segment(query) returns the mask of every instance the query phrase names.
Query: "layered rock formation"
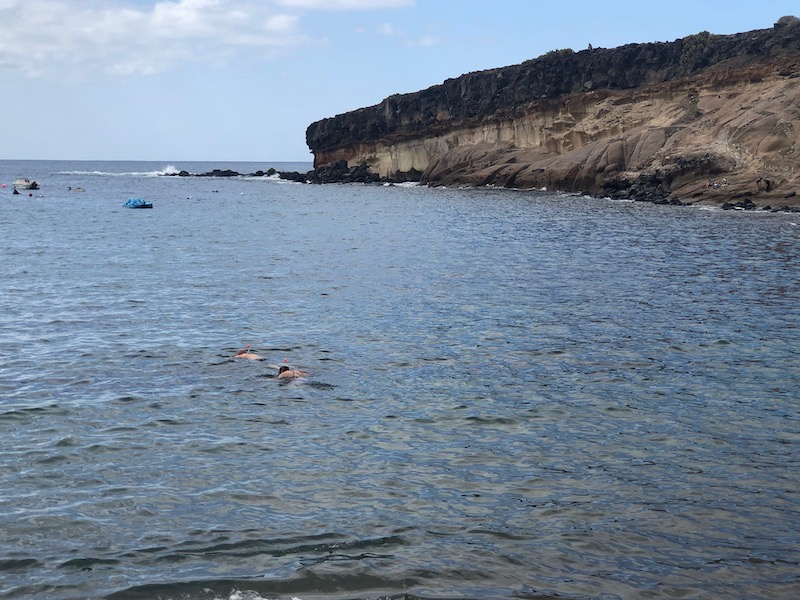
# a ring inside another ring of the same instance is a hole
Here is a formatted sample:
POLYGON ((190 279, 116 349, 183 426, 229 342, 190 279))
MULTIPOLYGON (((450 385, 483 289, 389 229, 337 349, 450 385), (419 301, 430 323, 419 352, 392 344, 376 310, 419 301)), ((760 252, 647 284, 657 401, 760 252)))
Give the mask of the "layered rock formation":
POLYGON ((722 36, 705 32, 667 43, 633 44, 612 49, 558 50, 519 65, 468 74, 416 93, 389 97, 379 104, 313 123, 307 130, 307 141, 318 167, 344 161, 351 167, 365 164, 372 173, 389 180, 417 180, 434 185, 489 185, 520 188, 544 188, 660 201, 719 203, 737 201, 760 206, 800 205, 800 73, 800 19, 783 16, 772 29, 722 36))

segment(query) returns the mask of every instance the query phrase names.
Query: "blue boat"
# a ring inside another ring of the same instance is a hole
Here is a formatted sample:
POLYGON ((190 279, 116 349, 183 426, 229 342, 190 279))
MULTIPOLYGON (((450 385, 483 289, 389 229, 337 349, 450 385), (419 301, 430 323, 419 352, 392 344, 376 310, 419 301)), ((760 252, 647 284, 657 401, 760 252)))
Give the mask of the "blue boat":
POLYGON ((122 206, 132 208, 141 208, 139 209, 147 208, 151 208, 153 207, 152 203, 143 200, 139 198, 131 198, 122 206))

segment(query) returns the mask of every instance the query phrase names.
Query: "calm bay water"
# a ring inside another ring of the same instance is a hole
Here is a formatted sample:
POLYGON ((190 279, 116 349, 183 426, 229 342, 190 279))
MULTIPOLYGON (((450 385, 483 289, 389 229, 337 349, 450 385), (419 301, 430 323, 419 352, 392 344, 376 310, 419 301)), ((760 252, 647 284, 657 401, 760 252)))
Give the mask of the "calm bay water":
MULTIPOLYGON (((216 599, 535 598, 800 598, 800 224, 798 215, 715 211, 606 201, 530 192, 361 186, 307 186, 260 178, 217 179, 158 177, 162 163, 0 162, 0 276, 0 598, 216 599), (306 380, 279 383, 272 365, 286 361, 310 372, 306 380), (43 189, 12 197, 9 183, 22 175, 38 180, 43 189), (230 358, 247 344, 267 360, 250 362, 230 358), (122 208, 129 196, 153 201, 152 211, 122 208)), ((216 168, 304 170, 308 165, 186 164, 174 165, 198 173, 216 168)))

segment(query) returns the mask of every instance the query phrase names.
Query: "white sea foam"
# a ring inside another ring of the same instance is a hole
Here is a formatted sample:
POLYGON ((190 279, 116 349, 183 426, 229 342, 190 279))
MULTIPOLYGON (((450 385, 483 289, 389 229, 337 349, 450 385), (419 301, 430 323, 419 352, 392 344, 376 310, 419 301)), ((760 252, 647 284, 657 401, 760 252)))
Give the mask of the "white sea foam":
POLYGON ((167 165, 162 171, 154 173, 157 175, 177 175, 181 171, 172 165, 167 165))
POLYGON ((56 174, 63 175, 101 176, 109 176, 113 177, 124 176, 157 176, 176 175, 180 173, 181 170, 172 165, 166 165, 163 169, 159 170, 142 172, 111 172, 95 170, 89 171, 75 170, 61 171, 56 174))
MULTIPOLYGON (((265 597, 261 595, 254 591, 244 590, 246 591, 233 590, 230 595, 226 598, 218 596, 215 596, 215 600, 269 600, 269 597, 265 597)), ((296 598, 291 599, 294 600, 301 600, 296 598)))
POLYGON ((272 183, 288 185, 306 185, 302 182, 300 182, 289 179, 285 179, 281 178, 279 173, 271 175, 257 176, 253 176, 245 177, 245 179, 255 181, 268 181, 272 183))
MULTIPOLYGON (((246 590, 242 591, 238 590, 232 590, 230 594, 227 598, 215 595, 215 600, 269 600, 269 596, 262 596, 254 591, 246 590)), ((299 597, 292 597, 291 600, 301 600, 299 597)))
POLYGON ((382 185, 385 187, 402 187, 406 188, 421 187, 421 184, 418 182, 409 181, 407 182, 387 182, 382 185))
POLYGON ((250 180, 258 180, 281 181, 280 175, 277 171, 275 174, 269 175, 263 174, 265 175, 246 175, 242 178, 250 180))

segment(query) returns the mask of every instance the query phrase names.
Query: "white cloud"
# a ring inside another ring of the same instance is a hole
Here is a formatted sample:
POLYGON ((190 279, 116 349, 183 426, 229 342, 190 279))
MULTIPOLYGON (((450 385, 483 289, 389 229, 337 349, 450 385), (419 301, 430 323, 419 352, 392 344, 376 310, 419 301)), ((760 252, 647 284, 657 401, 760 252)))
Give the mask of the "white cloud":
POLYGON ((244 50, 251 55, 261 50, 265 55, 278 49, 314 42, 299 31, 299 15, 264 0, 162 0, 145 3, 125 0, 0 0, 0 69, 19 69, 31 76, 55 72, 66 74, 98 72, 151 74, 189 61, 220 65, 244 50))
POLYGON ((440 39, 430 35, 426 35, 419 38, 407 41, 405 45, 411 46, 428 47, 436 45, 440 43, 440 39))
POLYGON ((378 33, 385 36, 392 36, 397 34, 397 30, 389 23, 385 23, 380 25, 377 29, 378 33))
POLYGON ((320 10, 365 10, 395 8, 407 7, 415 4, 414 0, 277 0, 277 4, 287 7, 320 10))

